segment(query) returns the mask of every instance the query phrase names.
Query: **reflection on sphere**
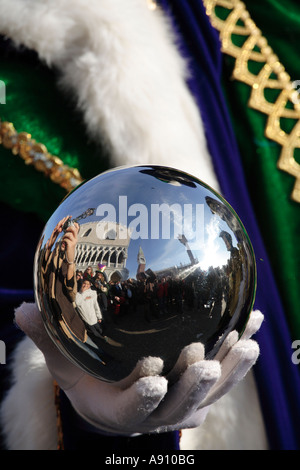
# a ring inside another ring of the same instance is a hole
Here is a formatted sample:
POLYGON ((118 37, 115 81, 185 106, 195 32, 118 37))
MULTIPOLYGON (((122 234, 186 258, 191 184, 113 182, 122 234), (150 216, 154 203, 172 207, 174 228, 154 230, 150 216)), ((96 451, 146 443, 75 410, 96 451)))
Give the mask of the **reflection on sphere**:
POLYGON ((206 358, 213 358, 228 333, 234 329, 242 333, 254 302, 256 279, 255 257, 245 230, 237 215, 225 200, 209 187, 194 177, 174 169, 157 166, 136 166, 118 168, 104 173, 80 186, 63 201, 47 223, 37 248, 34 271, 36 299, 46 328, 51 338, 66 357, 90 374, 104 381, 117 381, 127 376, 133 369, 139 359, 149 356, 161 357, 164 362, 164 374, 168 373, 174 365, 181 350, 190 343, 200 342, 204 345, 206 358))

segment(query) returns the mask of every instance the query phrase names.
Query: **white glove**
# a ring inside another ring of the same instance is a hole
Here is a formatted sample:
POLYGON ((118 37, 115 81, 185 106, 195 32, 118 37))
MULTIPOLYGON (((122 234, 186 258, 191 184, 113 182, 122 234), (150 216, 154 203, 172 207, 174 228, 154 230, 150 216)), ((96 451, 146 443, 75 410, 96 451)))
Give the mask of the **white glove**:
POLYGON ((103 382, 87 374, 64 357, 49 337, 44 327, 41 316, 36 305, 23 303, 15 312, 16 323, 34 342, 43 353, 50 373, 67 395, 74 408, 81 417, 101 431, 122 435, 130 435, 138 433, 164 432, 199 426, 204 420, 209 410, 209 405, 217 400, 241 380, 257 360, 259 353, 258 344, 249 338, 259 329, 264 317, 259 311, 253 311, 242 338, 238 340, 238 334, 235 330, 229 334, 214 360, 205 360, 203 344, 194 343, 184 348, 173 370, 167 377, 162 376, 163 363, 160 358, 149 357, 140 361, 131 375, 119 382, 112 384, 103 382))

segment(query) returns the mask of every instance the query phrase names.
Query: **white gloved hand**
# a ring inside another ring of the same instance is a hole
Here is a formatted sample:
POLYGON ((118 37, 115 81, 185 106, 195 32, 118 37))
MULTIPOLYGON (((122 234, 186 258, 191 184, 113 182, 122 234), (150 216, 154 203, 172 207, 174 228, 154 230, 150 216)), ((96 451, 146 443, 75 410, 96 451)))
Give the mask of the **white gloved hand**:
POLYGON ((63 356, 47 334, 40 314, 36 305, 23 303, 15 312, 16 323, 34 342, 43 353, 50 373, 64 391, 78 414, 101 431, 122 435, 130 435, 138 433, 164 432, 199 426, 204 420, 211 404, 220 398, 242 379, 257 360, 259 353, 258 344, 250 338, 259 329, 264 317, 259 311, 253 311, 241 339, 238 339, 238 334, 235 330, 229 334, 214 360, 205 360, 203 344, 194 343, 184 348, 173 370, 167 377, 162 376, 163 363, 160 358, 149 357, 140 361, 130 376, 119 382, 111 384, 99 380, 87 374, 63 356))

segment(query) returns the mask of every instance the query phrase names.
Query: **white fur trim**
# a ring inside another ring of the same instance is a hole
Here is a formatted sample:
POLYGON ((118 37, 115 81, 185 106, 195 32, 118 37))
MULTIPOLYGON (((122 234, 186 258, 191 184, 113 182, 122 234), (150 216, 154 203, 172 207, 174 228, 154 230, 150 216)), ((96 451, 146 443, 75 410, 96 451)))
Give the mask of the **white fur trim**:
POLYGON ((71 8, 69 0, 0 0, 0 32, 6 34, 17 42, 37 51, 41 59, 58 68, 62 74, 61 83, 75 94, 79 108, 83 111, 87 129, 92 136, 105 142, 109 148, 113 165, 136 164, 159 164, 172 166, 191 173, 218 190, 218 184, 206 146, 206 142, 198 110, 185 84, 186 67, 174 44, 174 39, 167 21, 158 8, 154 13, 148 9, 146 0, 73 0, 71 8))
POLYGON ((53 380, 46 366, 44 357, 40 351, 28 337, 25 337, 19 344, 14 352, 14 356, 11 363, 13 384, 1 405, 1 426, 5 433, 6 445, 9 450, 55 450, 57 446, 56 413, 54 402, 54 395, 53 380))

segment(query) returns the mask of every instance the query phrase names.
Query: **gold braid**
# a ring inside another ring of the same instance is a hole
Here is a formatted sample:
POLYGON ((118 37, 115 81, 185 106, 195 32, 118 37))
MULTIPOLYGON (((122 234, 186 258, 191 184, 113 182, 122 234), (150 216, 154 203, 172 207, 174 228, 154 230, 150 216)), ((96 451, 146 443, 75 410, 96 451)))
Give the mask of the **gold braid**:
POLYGON ((23 132, 18 133, 15 129, 13 124, 9 122, 2 122, 0 119, 0 143, 6 148, 11 150, 14 155, 18 155, 24 160, 26 165, 33 165, 35 169, 42 172, 54 182, 62 187, 68 192, 72 190, 84 180, 76 168, 72 168, 64 164, 62 160, 56 156, 50 154, 44 145, 35 141, 30 134, 23 132))
POLYGON ((236 58, 232 77, 248 85, 252 88, 248 106, 267 115, 267 120, 265 128, 265 136, 279 144, 282 149, 277 165, 279 169, 295 177, 295 184, 291 196, 294 201, 300 202, 300 166, 294 158, 294 152, 296 148, 300 148, 300 101, 295 86, 298 82, 291 82, 290 77, 268 43, 266 39, 251 18, 243 2, 236 0, 203 0, 204 6, 213 26, 219 31, 222 48, 222 52, 236 58), (289 118, 295 120, 295 125, 289 133, 281 127, 281 118, 289 118), (266 99, 265 92, 267 88, 278 90, 279 94, 273 102, 266 99), (249 71, 249 61, 264 64, 257 75, 249 71), (233 34, 245 39, 242 46, 236 45, 233 41, 233 34), (226 13, 226 18, 222 20, 218 14, 218 9, 226 13))

